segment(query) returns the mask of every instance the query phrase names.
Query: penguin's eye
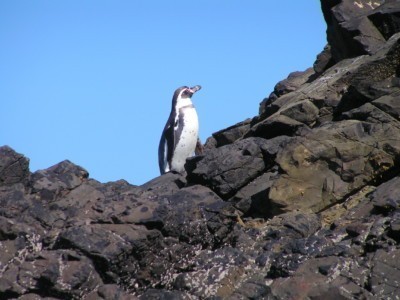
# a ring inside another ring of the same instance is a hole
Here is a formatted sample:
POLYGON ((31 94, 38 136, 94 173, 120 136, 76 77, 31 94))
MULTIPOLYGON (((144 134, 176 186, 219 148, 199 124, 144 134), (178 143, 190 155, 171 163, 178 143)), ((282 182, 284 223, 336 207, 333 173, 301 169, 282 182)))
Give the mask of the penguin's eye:
POLYGON ((187 90, 184 90, 181 95, 181 97, 185 98, 189 96, 189 94, 187 90))

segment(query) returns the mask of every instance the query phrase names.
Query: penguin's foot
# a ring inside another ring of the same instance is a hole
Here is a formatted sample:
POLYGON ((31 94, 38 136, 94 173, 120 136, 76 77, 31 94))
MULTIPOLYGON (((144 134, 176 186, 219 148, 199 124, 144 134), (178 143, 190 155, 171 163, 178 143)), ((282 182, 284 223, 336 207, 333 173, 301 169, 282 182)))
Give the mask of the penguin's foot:
POLYGON ((195 154, 196 156, 201 155, 203 155, 204 151, 204 147, 199 138, 198 137, 195 149, 195 154))

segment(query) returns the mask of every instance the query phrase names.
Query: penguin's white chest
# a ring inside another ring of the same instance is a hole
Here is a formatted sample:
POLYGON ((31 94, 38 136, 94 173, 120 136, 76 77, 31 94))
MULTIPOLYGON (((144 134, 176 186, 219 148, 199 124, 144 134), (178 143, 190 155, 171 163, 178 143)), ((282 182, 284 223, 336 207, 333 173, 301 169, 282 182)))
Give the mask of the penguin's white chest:
POLYGON ((177 142, 175 146, 174 152, 172 158, 171 165, 171 169, 180 172, 184 171, 184 166, 186 159, 194 154, 195 149, 198 137, 199 126, 197 113, 194 107, 188 108, 182 108, 179 114, 180 116, 177 124, 174 129, 180 131, 177 142))

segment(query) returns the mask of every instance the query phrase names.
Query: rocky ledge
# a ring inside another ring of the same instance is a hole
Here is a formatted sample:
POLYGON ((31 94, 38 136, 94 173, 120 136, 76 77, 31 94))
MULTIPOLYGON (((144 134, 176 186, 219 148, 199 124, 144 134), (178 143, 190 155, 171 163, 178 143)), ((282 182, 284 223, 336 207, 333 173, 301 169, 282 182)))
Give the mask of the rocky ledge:
POLYGON ((313 68, 291 74, 277 85, 271 95, 261 103, 259 115, 213 134, 207 141, 205 155, 189 159, 186 165, 187 176, 169 173, 140 186, 133 186, 124 181, 103 184, 90 178, 86 170, 66 160, 48 169, 30 173, 28 159, 6 146, 0 148, 0 299, 301 299, 394 299, 400 295, 400 35, 400 5, 399 1, 322 1, 322 10, 327 23, 327 38, 329 43, 318 57, 313 68))

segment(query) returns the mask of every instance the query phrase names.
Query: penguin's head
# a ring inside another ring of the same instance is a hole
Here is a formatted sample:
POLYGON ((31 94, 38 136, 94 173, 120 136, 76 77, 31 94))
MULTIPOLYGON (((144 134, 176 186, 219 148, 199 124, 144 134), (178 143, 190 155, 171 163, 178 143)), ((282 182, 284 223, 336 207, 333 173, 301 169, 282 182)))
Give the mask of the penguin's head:
POLYGON ((193 94, 200 90, 201 88, 201 86, 199 85, 197 85, 193 87, 184 86, 179 88, 175 91, 175 94, 177 95, 177 99, 178 97, 183 98, 191 98, 193 94))
POLYGON ((190 99, 193 95, 195 93, 201 89, 201 85, 197 85, 192 87, 184 86, 181 87, 176 90, 173 97, 173 106, 180 106, 180 102, 186 102, 186 100, 190 101, 190 99))

